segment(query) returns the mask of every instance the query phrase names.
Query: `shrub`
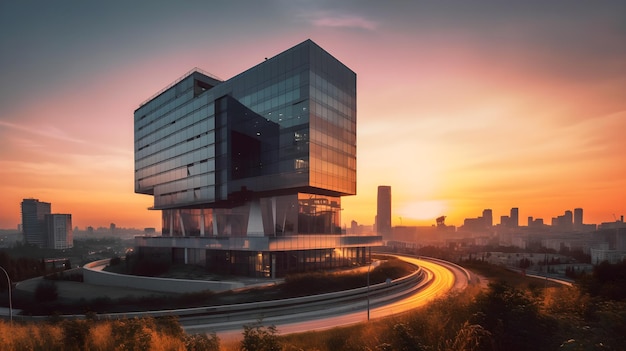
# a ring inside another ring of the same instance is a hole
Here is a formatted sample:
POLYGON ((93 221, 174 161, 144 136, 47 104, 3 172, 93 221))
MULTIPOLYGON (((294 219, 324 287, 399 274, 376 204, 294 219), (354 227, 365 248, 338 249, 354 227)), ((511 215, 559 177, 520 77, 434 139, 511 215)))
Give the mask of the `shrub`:
POLYGON ((188 351, 220 351, 220 343, 218 338, 214 332, 209 336, 205 334, 200 334, 186 335, 184 341, 185 349, 188 351))
POLYGON ((63 336, 64 344, 67 350, 86 350, 86 342, 89 336, 90 328, 89 321, 81 320, 64 320, 61 324, 63 331, 63 336))
POLYGON ((558 346, 551 343, 548 335, 556 329, 556 323, 540 313, 540 308, 539 300, 527 292, 511 287, 502 282, 490 283, 488 291, 479 294, 473 307, 475 312, 470 320, 470 324, 476 324, 481 326, 492 335, 496 348, 502 350, 551 350, 558 346))
POLYGON ((159 331, 174 338, 178 338, 182 339, 185 335, 184 331, 181 326, 176 316, 167 316, 165 317, 161 317, 154 320, 155 324, 159 331))
POLYGON ((279 351, 283 349, 278 341, 277 328, 273 325, 265 328, 260 321, 252 324, 244 325, 243 339, 241 342, 241 351, 279 351))
POLYGON ((134 318, 130 319, 112 321, 112 327, 111 334, 117 349, 122 350, 149 350, 151 345, 152 337, 151 331, 154 330, 154 320, 150 318, 138 319, 140 318, 134 318))

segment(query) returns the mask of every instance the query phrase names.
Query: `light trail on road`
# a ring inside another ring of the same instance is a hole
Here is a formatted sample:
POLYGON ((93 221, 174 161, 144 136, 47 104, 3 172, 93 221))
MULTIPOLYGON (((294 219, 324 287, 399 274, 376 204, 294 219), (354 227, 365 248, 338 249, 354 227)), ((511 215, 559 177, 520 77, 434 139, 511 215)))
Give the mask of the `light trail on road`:
MULTIPOLYGON (((400 314, 425 305, 436 298, 444 296, 453 289, 462 289, 468 285, 467 277, 458 269, 445 263, 407 256, 399 255, 394 256, 420 267, 427 273, 427 279, 431 279, 428 285, 413 294, 395 302, 379 306, 375 300, 371 300, 370 317, 374 319, 400 314)), ((294 314, 286 322, 284 317, 270 318, 261 320, 262 325, 272 325, 276 326, 279 334, 287 334, 318 330, 322 330, 351 325, 367 321, 366 298, 360 303, 347 313, 344 309, 335 316, 320 317, 318 313, 310 313, 294 314)), ((219 325, 204 325, 188 326, 184 329, 189 333, 199 333, 215 331, 222 340, 232 340, 241 339, 244 324, 256 323, 255 319, 248 322, 236 324, 226 323, 219 325), (224 330, 215 330, 220 328, 224 330)))
POLYGON ((376 308, 372 310, 371 315, 375 318, 380 318, 408 311, 420 307, 437 298, 446 295, 455 285, 456 278, 454 273, 448 268, 434 262, 405 256, 395 256, 410 263, 415 264, 427 271, 431 278, 431 282, 427 287, 408 297, 397 302, 376 308))

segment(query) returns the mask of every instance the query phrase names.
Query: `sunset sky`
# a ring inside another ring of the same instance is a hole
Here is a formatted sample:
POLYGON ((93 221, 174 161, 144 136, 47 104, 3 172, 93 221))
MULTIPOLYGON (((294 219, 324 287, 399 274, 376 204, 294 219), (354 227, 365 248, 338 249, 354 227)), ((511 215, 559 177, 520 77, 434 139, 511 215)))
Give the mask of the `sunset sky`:
POLYGON ((71 213, 74 226, 156 227, 160 230, 160 212, 147 210, 153 197, 133 193, 133 112, 143 101, 196 66, 225 80, 309 38, 357 72, 357 196, 343 198, 342 222, 349 225, 351 220, 370 226, 375 220, 377 185, 392 186, 393 225, 432 225, 438 215, 447 215, 446 224, 462 225, 464 218, 480 216, 484 208, 492 208, 495 222, 518 206, 521 225, 529 215, 549 220, 577 207, 584 207, 584 223, 608 222, 626 212, 626 1, 251 1, 0 1, 0 228, 16 228, 20 220, 20 201, 29 197, 52 203, 54 213, 71 213))

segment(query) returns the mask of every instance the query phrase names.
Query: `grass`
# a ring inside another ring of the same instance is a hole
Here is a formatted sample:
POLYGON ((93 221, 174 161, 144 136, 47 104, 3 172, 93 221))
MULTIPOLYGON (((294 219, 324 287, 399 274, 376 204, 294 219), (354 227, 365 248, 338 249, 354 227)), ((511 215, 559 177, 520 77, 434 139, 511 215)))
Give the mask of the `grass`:
MULTIPOLYGON (((529 286, 543 286, 544 280, 526 277, 497 266, 491 266, 480 262, 463 265, 495 282, 505 282, 510 288, 498 283, 484 289, 474 284, 459 292, 453 292, 418 309, 386 318, 340 328, 279 336, 280 350, 346 350, 428 350, 437 351, 505 349, 511 351, 532 349, 543 350, 565 349, 570 350, 620 350, 626 342, 626 309, 623 302, 594 300, 575 287, 556 286, 543 289, 528 289, 529 286)), ((19 350, 23 349, 44 350, 66 349, 71 345, 97 350, 145 349, 168 350, 188 350, 189 335, 181 335, 180 327, 172 320, 135 319, 123 321, 109 321, 94 323, 87 321, 36 324, 0 322, 0 344, 4 350, 19 350)), ((241 350, 241 341, 230 340, 220 343, 219 350, 241 350)))
POLYGON ((520 289, 547 287, 559 287, 563 285, 547 280, 523 275, 517 272, 511 271, 503 267, 478 260, 461 262, 460 265, 467 269, 492 281, 502 281, 513 287, 520 289))

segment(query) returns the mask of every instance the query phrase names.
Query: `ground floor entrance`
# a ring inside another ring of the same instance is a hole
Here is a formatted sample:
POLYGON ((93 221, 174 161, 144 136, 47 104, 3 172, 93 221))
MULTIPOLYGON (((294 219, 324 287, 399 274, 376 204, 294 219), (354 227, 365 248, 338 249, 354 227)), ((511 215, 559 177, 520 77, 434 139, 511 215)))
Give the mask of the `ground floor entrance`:
POLYGON ((139 256, 148 259, 157 259, 177 264, 194 264, 204 266, 208 272, 224 275, 231 275, 264 278, 280 278, 289 274, 329 270, 338 268, 358 266, 367 264, 371 259, 371 247, 351 247, 332 249, 316 249, 302 250, 268 251, 223 250, 191 248, 160 248, 138 247, 139 256))

